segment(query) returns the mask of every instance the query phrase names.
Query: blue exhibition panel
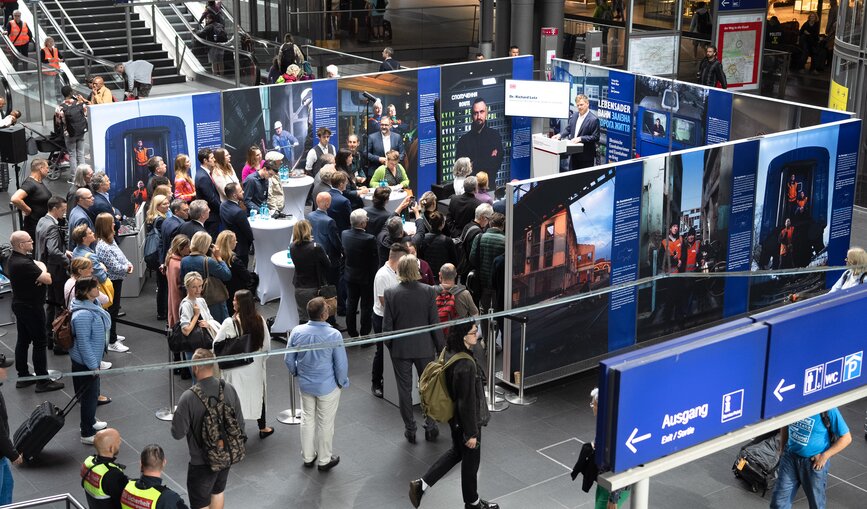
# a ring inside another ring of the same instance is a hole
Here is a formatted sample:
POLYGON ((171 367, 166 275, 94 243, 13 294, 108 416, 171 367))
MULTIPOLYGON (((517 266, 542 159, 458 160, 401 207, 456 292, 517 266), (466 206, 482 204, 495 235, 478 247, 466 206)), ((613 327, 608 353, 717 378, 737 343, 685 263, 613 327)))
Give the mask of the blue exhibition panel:
POLYGON ((666 349, 612 367, 611 390, 615 390, 613 410, 615 414, 610 455, 612 471, 619 472, 715 438, 760 420, 768 334, 767 326, 754 324, 666 349))
POLYGON ((867 383, 867 377, 862 376, 862 364, 866 341, 862 319, 867 311, 867 290, 840 292, 841 298, 834 298, 791 313, 783 313, 763 321, 770 329, 763 413, 763 418, 767 419, 857 388, 867 383))

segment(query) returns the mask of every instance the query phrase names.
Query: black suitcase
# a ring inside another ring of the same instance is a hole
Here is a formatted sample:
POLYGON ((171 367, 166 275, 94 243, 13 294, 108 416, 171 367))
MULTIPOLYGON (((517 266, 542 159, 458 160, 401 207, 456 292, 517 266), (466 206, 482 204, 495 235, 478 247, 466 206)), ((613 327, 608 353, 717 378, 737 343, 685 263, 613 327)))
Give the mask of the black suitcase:
POLYGON ((735 477, 744 480, 754 493, 762 488, 762 498, 772 488, 777 478, 777 469, 780 457, 779 452, 780 437, 778 431, 758 437, 746 445, 742 447, 733 465, 732 470, 735 477))
POLYGON ((25 422, 20 425, 13 435, 14 448, 22 454, 24 461, 31 462, 39 455, 48 443, 62 428, 65 422, 65 418, 79 400, 81 392, 75 394, 71 400, 62 410, 52 403, 47 401, 39 405, 25 422))

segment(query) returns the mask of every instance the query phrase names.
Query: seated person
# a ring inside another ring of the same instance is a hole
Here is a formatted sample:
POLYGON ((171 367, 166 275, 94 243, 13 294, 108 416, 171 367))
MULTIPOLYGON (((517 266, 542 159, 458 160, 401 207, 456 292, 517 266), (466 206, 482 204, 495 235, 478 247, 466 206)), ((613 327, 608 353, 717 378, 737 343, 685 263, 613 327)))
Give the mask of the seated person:
POLYGON ((383 185, 391 187, 399 185, 405 188, 409 188, 410 184, 408 176, 402 165, 398 163, 399 157, 399 152, 395 150, 391 150, 386 155, 386 163, 375 170, 370 180, 370 187, 374 188, 383 185))

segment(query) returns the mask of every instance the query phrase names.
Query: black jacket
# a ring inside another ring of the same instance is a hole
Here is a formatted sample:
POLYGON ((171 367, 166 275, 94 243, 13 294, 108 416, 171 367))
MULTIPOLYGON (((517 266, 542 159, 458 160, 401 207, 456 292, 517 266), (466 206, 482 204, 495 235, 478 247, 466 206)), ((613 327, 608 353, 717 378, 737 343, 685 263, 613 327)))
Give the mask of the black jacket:
POLYGON ((367 232, 375 236, 381 232, 386 222, 393 214, 384 208, 377 208, 372 205, 364 208, 368 216, 368 223, 366 229, 367 232))
POLYGON ((196 199, 202 199, 207 202, 210 212, 208 219, 205 225, 209 232, 217 231, 220 220, 219 210, 221 202, 220 197, 215 184, 210 174, 205 169, 200 167, 196 172, 194 183, 196 191, 196 199))
MULTIPOLYGON (((187 236, 191 241, 194 234, 200 232, 208 232, 203 225, 197 221, 190 220, 187 221, 178 228, 176 234, 182 234, 187 236)), ((212 239, 213 242, 216 239, 212 239)))
POLYGON ((179 232, 180 228, 184 225, 186 221, 177 215, 172 216, 163 221, 160 231, 161 235, 160 263, 163 263, 170 248, 172 240, 179 232))
MULTIPOLYGON (((445 373, 447 390, 455 405, 454 418, 463 432, 463 438, 465 442, 474 437, 479 437, 481 427, 487 424, 489 414, 484 398, 484 374, 482 369, 476 362, 474 357, 473 361, 466 359, 459 360, 447 368, 445 373)), ((445 360, 458 352, 446 351, 445 360)), ((472 356, 473 352, 465 349, 465 353, 472 356)))
POLYGON ((296 289, 301 288, 319 288, 326 280, 326 275, 330 267, 330 261, 323 247, 317 243, 308 241, 297 244, 293 242, 290 246, 290 252, 295 269, 293 284, 296 289))
POLYGON ((341 236, 345 259, 344 274, 346 281, 358 284, 371 284, 378 269, 378 252, 375 238, 363 230, 352 228, 343 232, 341 236))
POLYGON ((712 87, 716 87, 717 82, 719 82, 722 89, 727 89, 727 83, 725 75, 722 69, 721 62, 716 58, 709 60, 705 58, 699 63, 698 80, 699 84, 712 87))
POLYGON ((452 231, 443 233, 456 237, 461 233, 464 227, 475 219, 475 209, 483 203, 476 198, 473 193, 465 193, 461 195, 454 196, 450 199, 448 215, 453 223, 452 231))
POLYGON ((444 264, 449 263, 457 265, 458 261, 457 253, 454 242, 450 237, 442 234, 426 233, 419 247, 419 257, 428 262, 435 278, 438 280, 439 271, 444 264))
POLYGON ((249 256, 250 248, 253 243, 254 238, 247 214, 236 202, 228 200, 220 205, 220 218, 226 229, 235 233, 237 240, 237 244, 235 250, 236 255, 245 263, 249 260, 249 256))

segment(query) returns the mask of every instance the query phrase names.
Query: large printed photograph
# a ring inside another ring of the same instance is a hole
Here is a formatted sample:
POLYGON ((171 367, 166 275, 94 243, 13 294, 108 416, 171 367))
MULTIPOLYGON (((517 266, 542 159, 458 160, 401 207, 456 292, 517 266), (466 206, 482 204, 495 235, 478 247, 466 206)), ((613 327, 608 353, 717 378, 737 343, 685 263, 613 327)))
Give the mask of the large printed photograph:
MULTIPOLYGON (((590 110, 600 118, 600 136, 595 157, 596 164, 604 164, 610 161, 607 154, 608 140, 608 131, 604 117, 599 115, 600 99, 608 98, 609 78, 609 69, 596 67, 556 59, 553 66, 554 81, 568 82, 570 86, 570 116, 576 111, 575 97, 580 94, 586 95, 589 101, 590 110)), ((551 119, 549 127, 552 132, 559 133, 566 129, 569 117, 561 119, 551 119)), ((561 171, 569 171, 568 157, 561 157, 561 171)))
MULTIPOLYGON (((832 203, 832 189, 836 168, 836 151, 839 128, 832 126, 828 128, 781 135, 761 139, 760 146, 756 193, 752 269, 788 269, 828 265, 827 247, 830 232, 829 220, 832 203)), ((750 290, 750 310, 781 303, 795 295, 821 291, 825 285, 825 275, 821 273, 787 276, 767 276, 752 278, 750 290)))
MULTIPOLYGON (((689 273, 693 274, 725 272, 728 243, 728 225, 731 208, 733 146, 693 151, 645 161, 641 200, 640 257, 639 277, 643 278, 665 274, 689 273)), ((722 318, 723 309, 724 279, 717 277, 703 278, 668 278, 656 280, 640 287, 638 301, 638 340, 643 341, 702 325, 722 318)))
MULTIPOLYGON (((613 167, 566 176, 556 179, 522 184, 515 189, 516 200, 513 211, 512 282, 512 308, 520 307, 575 295, 610 286, 615 177, 613 167)), ((527 346, 524 378, 529 377, 606 353, 608 348, 608 325, 609 295, 603 295, 531 313, 527 332, 527 346)), ((511 336, 513 360, 518 358, 520 329, 514 325, 511 336)))
POLYGON ((635 76, 635 90, 634 143, 636 156, 646 156, 703 146, 705 143, 708 89, 702 87, 651 76, 635 76))

